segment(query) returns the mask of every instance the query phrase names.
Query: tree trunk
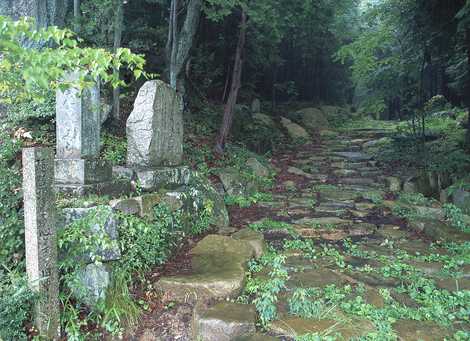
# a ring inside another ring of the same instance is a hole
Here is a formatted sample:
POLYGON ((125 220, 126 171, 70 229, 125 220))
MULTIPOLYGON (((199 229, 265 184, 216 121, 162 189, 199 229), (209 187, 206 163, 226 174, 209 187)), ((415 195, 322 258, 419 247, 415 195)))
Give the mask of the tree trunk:
POLYGON ((216 142, 215 149, 215 153, 221 154, 224 152, 226 140, 230 131, 232 125, 235 106, 237 102, 239 90, 241 85, 241 79, 243 64, 243 55, 246 39, 246 27, 247 17, 246 13, 242 8, 240 27, 239 36, 237 45, 232 77, 230 92, 227 101, 225 105, 223 119, 216 142))
MULTIPOLYGON (((123 6, 123 0, 116 0, 116 11, 114 21, 114 28, 113 51, 116 52, 121 46, 122 35, 123 27, 124 13, 123 6)), ((113 88, 112 113, 113 117, 116 121, 120 121, 120 87, 113 88)), ((120 69, 116 68, 112 71, 119 77, 120 69)))
POLYGON ((202 0, 190 0, 187 6, 185 20, 180 31, 178 33, 178 20, 179 0, 172 0, 171 2, 169 28, 168 38, 166 47, 167 49, 167 61, 170 85, 175 89, 177 88, 177 84, 188 59, 190 50, 193 44, 194 37, 198 27, 202 6, 202 0))
POLYGON ((272 82, 271 97, 272 97, 271 101, 272 107, 272 111, 274 111, 276 107, 277 100, 276 99, 276 86, 278 74, 278 67, 279 67, 277 63, 275 63, 275 64, 273 67, 272 82))
POLYGON ((57 26, 61 27, 64 25, 67 7, 67 0, 0 0, 0 14, 9 16, 16 20, 22 17, 34 17, 39 28, 51 26, 57 26))
POLYGON ((80 30, 80 22, 81 12, 80 8, 81 4, 80 5, 80 0, 74 0, 73 5, 73 11, 75 23, 75 25, 74 29, 77 34, 80 30))
MULTIPOLYGON (((467 53, 467 75, 465 87, 464 92, 464 104, 469 112, 470 112, 470 27, 467 27, 465 34, 467 53)), ((468 118, 466 135, 465 139, 465 143, 467 151, 470 151, 470 113, 468 118)))

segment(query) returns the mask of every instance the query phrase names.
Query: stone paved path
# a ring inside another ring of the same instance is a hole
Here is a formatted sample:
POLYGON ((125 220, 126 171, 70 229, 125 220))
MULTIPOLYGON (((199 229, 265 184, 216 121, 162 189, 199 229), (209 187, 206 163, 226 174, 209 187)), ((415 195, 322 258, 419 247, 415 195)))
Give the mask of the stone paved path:
MULTIPOLYGON (((431 244, 435 236, 410 229, 405 220, 392 213, 392 208, 397 206, 396 195, 390 192, 385 177, 373 159, 361 150, 365 143, 384 137, 386 130, 356 130, 349 133, 327 139, 320 145, 304 146, 294 155, 289 151, 275 161, 282 169, 280 177, 285 179, 275 195, 272 203, 262 203, 261 206, 274 211, 277 217, 273 218, 272 212, 267 211, 270 220, 254 222, 259 225, 268 225, 272 219, 290 223, 293 230, 312 243, 297 244, 293 242, 283 251, 288 277, 285 288, 279 296, 278 317, 268 328, 268 334, 284 339, 295 338, 308 333, 345 339, 364 336, 377 340, 438 340, 451 339, 458 330, 470 330, 469 292, 470 288, 470 266, 463 250, 445 246, 446 240, 436 240, 442 244, 431 244), (294 294, 304 298, 297 300, 298 307, 293 307, 296 301, 292 299, 294 294), (315 251, 309 251, 307 247, 313 246, 315 251), (468 298, 459 300, 464 294, 468 298)), ((268 227, 264 236, 278 248, 289 236, 268 227)), ((432 222, 450 232, 444 235, 449 242, 470 240, 469 236, 454 231, 436 221, 432 222)), ((429 207, 430 212, 441 211, 435 207, 429 207)), ((261 278, 266 278, 266 271, 261 271, 261 278)))
MULTIPOLYGON (((372 158, 363 152, 363 145, 384 136, 387 131, 363 129, 323 138, 322 143, 300 146, 276 156, 272 161, 279 172, 272 200, 238 214, 241 218, 235 223, 239 227, 250 227, 263 233, 266 241, 275 251, 272 257, 280 261, 277 267, 263 258, 252 270, 248 283, 248 290, 238 299, 258 306, 257 334, 237 340, 324 340, 414 340, 470 340, 470 271, 469 246, 470 236, 444 224, 442 210, 437 203, 426 202, 413 205, 398 199, 398 194, 390 192, 390 182, 372 158), (263 293, 269 291, 268 284, 278 283, 280 290, 273 295, 277 313, 276 319, 263 326, 259 323, 262 310, 263 293), (399 216, 399 212, 414 212, 415 224, 399 216)), ((189 333, 172 338, 170 330, 158 340, 191 340, 189 333)), ((228 326, 221 315, 219 320, 211 315, 210 321, 216 326, 228 326)), ((186 321, 185 328, 190 328, 191 321, 186 321)), ((232 340, 221 336, 219 340, 232 340)), ((223 306, 222 311, 232 309, 223 306)), ((252 314, 252 305, 247 311, 252 314)))

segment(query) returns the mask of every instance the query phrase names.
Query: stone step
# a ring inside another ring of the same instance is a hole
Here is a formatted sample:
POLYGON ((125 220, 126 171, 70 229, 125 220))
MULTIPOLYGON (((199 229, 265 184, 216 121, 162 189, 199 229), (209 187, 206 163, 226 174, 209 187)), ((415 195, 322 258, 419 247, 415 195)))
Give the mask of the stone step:
POLYGON ((383 183, 379 182, 373 178, 369 178, 357 177, 355 178, 340 178, 339 182, 340 184, 353 185, 365 185, 373 187, 376 187, 383 186, 383 183))
POLYGON ((332 154, 344 158, 350 161, 360 162, 361 161, 368 161, 372 159, 372 157, 364 153, 360 152, 336 152, 332 154))
POLYGON ((191 270, 189 274, 181 274, 174 276, 162 277, 156 284, 156 289, 164 293, 163 301, 167 302, 172 301, 181 303, 190 302, 209 302, 215 300, 222 300, 235 297, 241 292, 245 281, 245 274, 248 260, 256 256, 259 250, 264 248, 262 236, 258 234, 249 236, 243 234, 237 237, 241 240, 219 235, 209 235, 199 242, 190 252, 191 256, 191 270), (253 244, 259 245, 254 248, 253 244))
POLYGON ((342 169, 336 170, 332 173, 336 176, 340 177, 355 176, 359 174, 358 171, 344 168, 345 169, 342 169))
POLYGON ((256 311, 255 306, 236 303, 226 302, 221 302, 207 309, 197 306, 194 311, 193 324, 193 340, 212 341, 231 341, 235 338, 256 332, 256 311))

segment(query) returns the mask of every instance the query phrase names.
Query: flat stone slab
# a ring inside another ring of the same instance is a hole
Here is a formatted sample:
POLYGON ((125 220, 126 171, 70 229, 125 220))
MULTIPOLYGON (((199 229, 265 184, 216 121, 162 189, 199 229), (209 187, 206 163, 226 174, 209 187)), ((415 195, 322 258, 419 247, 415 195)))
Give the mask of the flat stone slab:
POLYGON ((112 167, 110 163, 104 160, 92 159, 55 159, 55 181, 59 184, 90 184, 110 181, 112 178, 112 167))
POLYGON ((162 188, 173 188, 178 187, 184 185, 188 185, 191 179, 192 172, 189 167, 185 166, 180 166, 176 167, 163 167, 148 169, 136 169, 135 171, 137 179, 142 189, 149 191, 156 190, 162 188))
POLYGON ((255 321, 256 323, 256 310, 254 306, 228 302, 223 302, 205 310, 197 307, 194 312, 193 327, 193 339, 207 341, 230 341, 237 337, 256 332, 255 321))
POLYGON ((345 169, 339 169, 334 171, 333 173, 335 176, 342 177, 354 176, 358 174, 359 173, 355 170, 347 169, 343 168, 345 169))
POLYGON ((435 279, 436 284, 439 288, 450 291, 466 291, 470 290, 470 278, 443 278, 439 279, 435 279))
POLYGON ((331 284, 342 285, 347 283, 346 280, 341 277, 331 270, 322 267, 318 269, 308 270, 302 272, 292 273, 290 278, 287 282, 287 287, 292 288, 298 287, 300 288, 315 287, 322 288, 327 286, 331 284))
POLYGON ((251 334, 238 337, 233 340, 234 341, 274 341, 279 340, 279 339, 269 336, 257 333, 253 334, 251 334))
POLYGON ((363 161, 368 161, 372 159, 372 157, 368 155, 361 152, 335 152, 334 155, 342 157, 354 162, 363 161))
POLYGON ((342 178, 339 180, 342 184, 353 185, 369 185, 376 186, 380 184, 374 179, 370 178, 355 177, 357 178, 342 178))
POLYGON ((128 195, 132 190, 130 181, 123 179, 115 179, 108 182, 89 184, 56 184, 55 187, 56 192, 64 194, 65 196, 78 197, 82 197, 91 195, 95 195, 116 197, 120 197, 124 195, 128 195))
POLYGON ((207 302, 213 300, 223 300, 231 297, 235 297, 241 292, 245 280, 246 264, 248 260, 255 256, 255 250, 248 242, 231 238, 226 236, 216 235, 209 235, 199 242, 191 251, 192 258, 191 262, 192 268, 189 274, 180 275, 168 277, 163 277, 158 281, 156 286, 158 290, 164 292, 164 301, 189 302, 207 302))
POLYGON ((353 223, 349 220, 342 219, 337 217, 326 217, 312 218, 306 217, 301 219, 294 221, 295 224, 300 225, 306 225, 313 226, 311 227, 317 226, 321 227, 327 225, 348 225, 353 223))
POLYGON ((296 175, 305 177, 310 179, 315 177, 314 175, 307 173, 304 171, 298 168, 290 166, 287 170, 288 173, 296 175))
POLYGON ((310 333, 316 333, 321 334, 332 330, 341 334, 342 338, 341 339, 347 340, 365 335, 375 329, 372 323, 366 320, 356 320, 348 322, 342 322, 331 319, 323 319, 319 320, 309 319, 305 319, 298 317, 286 317, 273 322, 269 329, 276 334, 287 336, 294 338, 300 336, 310 333))
POLYGON ((406 320, 399 320, 393 324, 393 328, 397 333, 400 339, 400 340, 413 341, 438 341, 446 339, 451 338, 451 336, 448 331, 438 326, 433 322, 422 321, 406 320))
POLYGON ((398 226, 388 225, 384 225, 386 226, 383 226, 377 230, 377 235, 390 240, 397 240, 401 239, 408 238, 410 237, 410 233, 407 231, 403 230, 398 226))

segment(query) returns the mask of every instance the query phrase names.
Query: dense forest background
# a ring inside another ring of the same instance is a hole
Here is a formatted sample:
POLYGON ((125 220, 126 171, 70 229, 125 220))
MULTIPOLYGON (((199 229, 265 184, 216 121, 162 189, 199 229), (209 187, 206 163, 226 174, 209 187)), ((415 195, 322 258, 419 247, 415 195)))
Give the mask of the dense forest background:
MULTIPOLYGON (((106 0, 94 1, 38 1, 3 1, 0 12, 16 18, 24 14, 36 17, 38 26, 56 25, 74 30, 84 46, 104 47, 110 50, 123 46, 145 56, 147 72, 156 74, 170 82, 171 72, 175 73, 190 105, 207 100, 213 103, 224 103, 229 98, 241 32, 245 37, 239 55, 242 61, 239 103, 248 103, 254 98, 260 97, 274 108, 278 104, 299 101, 321 104, 351 105, 355 109, 374 114, 378 113, 389 119, 408 117, 434 95, 442 95, 453 105, 468 105, 468 56, 469 44, 468 3, 464 0, 450 1, 364 1, 352 0, 330 1, 221 1, 161 1, 153 0, 119 1, 106 0), (241 26, 243 13, 247 22, 241 26)), ((138 81, 125 91, 133 93, 143 83, 138 81)), ((132 96, 123 96, 128 102, 132 103, 132 96)))

